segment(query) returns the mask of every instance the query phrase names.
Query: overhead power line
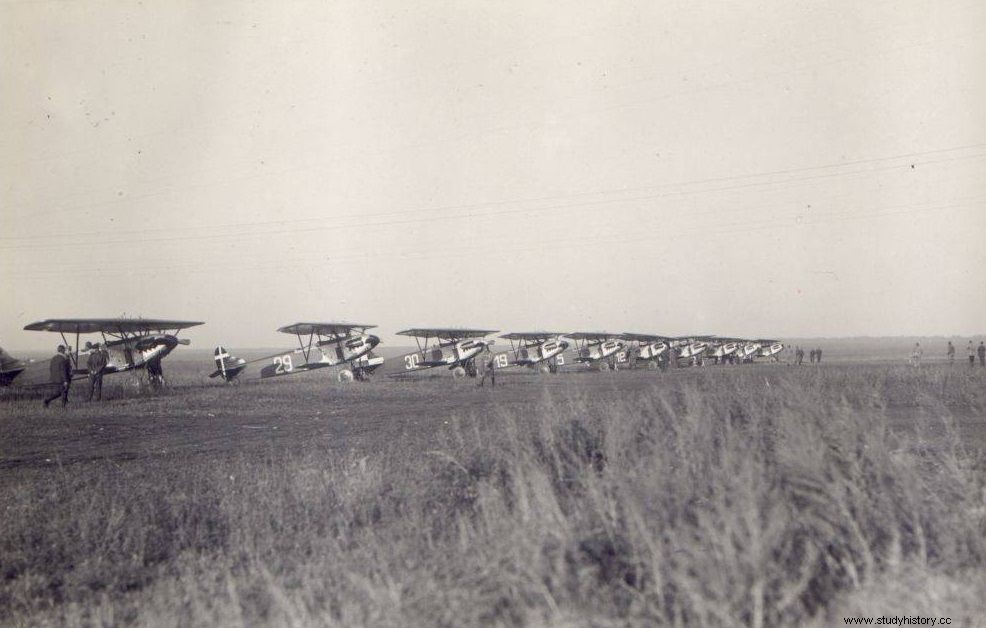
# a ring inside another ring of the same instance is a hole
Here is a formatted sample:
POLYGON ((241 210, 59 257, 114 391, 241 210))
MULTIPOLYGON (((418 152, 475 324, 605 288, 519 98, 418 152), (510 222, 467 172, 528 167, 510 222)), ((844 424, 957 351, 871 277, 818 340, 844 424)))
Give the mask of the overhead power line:
MULTIPOLYGON (((986 142, 967 145, 836 163, 740 175, 735 175, 631 188, 620 188, 564 195, 395 211, 347 214, 330 217, 229 223, 205 227, 186 227, 187 230, 217 229, 222 230, 321 223, 325 226, 285 228, 254 233, 229 233, 136 237, 156 233, 173 233, 181 228, 158 228, 122 231, 65 232, 57 234, 1 237, 0 241, 41 241, 57 238, 83 239, 104 236, 136 236, 132 239, 103 240, 103 244, 129 245, 156 242, 199 241, 275 235, 340 229, 349 226, 376 227, 479 218, 497 217, 514 214, 531 214, 606 204, 645 201, 664 197, 702 194, 765 186, 776 186, 841 176, 849 176, 980 158, 986 155, 982 153, 871 168, 821 173, 802 177, 786 176, 891 161, 909 160, 924 156, 950 153, 985 147, 986 142), (535 207, 519 207, 510 209, 459 214, 405 218, 404 216, 467 209, 495 208, 499 206, 541 202, 563 198, 572 199, 610 195, 622 195, 645 191, 672 188, 695 188, 654 194, 587 200, 580 203, 564 203, 535 207), (377 221, 372 219, 389 216, 401 217, 393 220, 377 221), (705 187, 709 184, 737 182, 733 185, 705 187), (778 176, 786 177, 778 180, 770 179, 778 176), (354 223, 340 224, 348 219, 354 223)), ((66 242, 68 243, 0 245, 0 250, 17 250, 71 246, 88 246, 88 242, 66 242)))

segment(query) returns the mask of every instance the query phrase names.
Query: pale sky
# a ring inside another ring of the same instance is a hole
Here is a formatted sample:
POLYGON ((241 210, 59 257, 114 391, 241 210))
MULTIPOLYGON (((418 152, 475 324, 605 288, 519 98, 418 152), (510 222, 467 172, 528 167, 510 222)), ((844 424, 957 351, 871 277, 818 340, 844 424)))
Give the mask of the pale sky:
POLYGON ((783 336, 971 334, 986 331, 986 37, 986 4, 977 1, 713 2, 234 2, 0 1, 0 345, 8 349, 48 348, 57 338, 21 329, 40 318, 138 315, 207 321, 189 334, 197 348, 291 345, 275 328, 301 320, 350 320, 378 324, 385 341, 410 326, 476 326, 515 332, 536 329, 783 336))

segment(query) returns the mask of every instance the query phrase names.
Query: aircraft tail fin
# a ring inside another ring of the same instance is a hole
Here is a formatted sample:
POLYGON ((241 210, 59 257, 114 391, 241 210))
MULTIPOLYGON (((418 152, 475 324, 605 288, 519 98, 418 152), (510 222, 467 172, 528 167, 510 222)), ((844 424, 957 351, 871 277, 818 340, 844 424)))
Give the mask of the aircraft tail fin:
POLYGON ((246 367, 246 361, 232 355, 222 346, 217 346, 214 352, 214 358, 217 370, 210 374, 210 378, 220 377, 225 381, 233 381, 246 367))

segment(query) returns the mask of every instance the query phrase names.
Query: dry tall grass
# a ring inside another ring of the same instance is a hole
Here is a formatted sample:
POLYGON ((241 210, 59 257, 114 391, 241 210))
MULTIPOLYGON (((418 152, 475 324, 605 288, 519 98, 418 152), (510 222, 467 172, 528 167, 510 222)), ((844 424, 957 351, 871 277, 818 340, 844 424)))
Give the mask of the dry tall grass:
POLYGON ((769 377, 738 371, 662 381, 659 388, 615 402, 546 398, 528 413, 499 412, 456 419, 453 430, 424 450, 410 451, 398 444, 377 456, 329 460, 318 448, 196 461, 160 458, 137 464, 98 463, 35 472, 3 486, 4 524, 0 530, 0 622, 18 625, 146 624, 452 626, 484 624, 773 626, 838 621, 839 614, 875 614, 917 610, 959 621, 974 618, 986 588, 986 495, 979 457, 965 450, 948 418, 951 407, 984 406, 981 379, 899 369, 875 371, 777 371, 769 377), (887 405, 903 403, 916 408, 915 428, 902 434, 888 429, 887 405))

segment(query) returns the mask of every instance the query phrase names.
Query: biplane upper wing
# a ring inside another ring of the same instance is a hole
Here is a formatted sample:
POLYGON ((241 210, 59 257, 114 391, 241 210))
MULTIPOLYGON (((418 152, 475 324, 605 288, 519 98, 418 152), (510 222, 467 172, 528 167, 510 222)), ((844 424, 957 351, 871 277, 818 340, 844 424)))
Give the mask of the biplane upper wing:
POLYGON ((605 332, 575 332, 571 333, 565 334, 566 337, 576 340, 599 341, 603 341, 613 339, 620 339, 624 334, 616 334, 605 332))
POLYGON ((301 322, 281 327, 277 331, 283 333, 295 335, 346 335, 355 330, 362 331, 376 327, 376 325, 370 324, 339 322, 301 322))
POLYGON ((562 336, 564 334, 560 332, 548 332, 542 331, 540 332, 515 332, 501 335, 500 338, 517 341, 532 341, 541 342, 562 336))
POLYGON ((631 333, 627 332, 620 335, 621 338, 625 340, 643 342, 656 342, 677 339, 674 337, 663 335, 649 334, 631 333))
POLYGON ((499 330, 472 329, 463 328, 410 328, 396 333, 399 335, 421 338, 435 338, 442 340, 454 341, 472 338, 480 338, 497 332, 499 330))
POLYGON ((144 334, 153 332, 185 329, 204 324, 201 322, 160 319, 126 318, 105 318, 103 319, 47 319, 26 325, 23 329, 31 331, 46 331, 67 334, 83 334, 98 333, 121 334, 144 334))

